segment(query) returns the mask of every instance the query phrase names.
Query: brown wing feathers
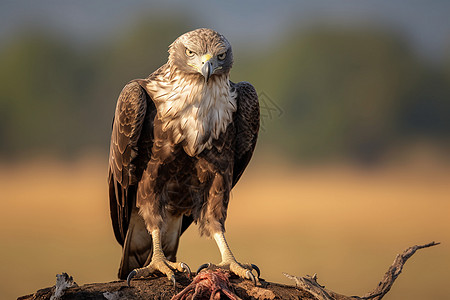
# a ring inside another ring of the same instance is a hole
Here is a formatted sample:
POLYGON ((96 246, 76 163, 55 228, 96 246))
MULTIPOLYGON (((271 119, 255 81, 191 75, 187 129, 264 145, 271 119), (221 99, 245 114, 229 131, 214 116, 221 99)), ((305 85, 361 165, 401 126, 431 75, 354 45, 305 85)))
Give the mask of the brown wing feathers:
MULTIPOLYGON (((141 160, 145 159, 145 155, 138 155, 139 152, 146 152, 141 148, 152 147, 148 144, 152 139, 146 138, 145 142, 140 141, 142 131, 144 122, 148 122, 149 118, 145 117, 149 114, 147 107, 149 101, 146 93, 137 82, 132 81, 125 86, 120 95, 118 100, 114 118, 111 140, 109 163, 109 187, 111 215, 114 231, 117 240, 122 246, 125 238, 132 209, 135 205, 136 185, 142 172, 141 168, 145 167, 146 163, 136 162, 135 159, 141 160)), ((146 131, 144 135, 149 135, 146 131)))
POLYGON ((237 110, 235 114, 234 121, 236 129, 235 151, 233 175, 233 186, 237 183, 249 162, 252 156, 256 143, 258 135, 260 120, 260 113, 257 93, 254 87, 249 82, 240 82, 236 84, 231 82, 231 86, 237 93, 237 110))

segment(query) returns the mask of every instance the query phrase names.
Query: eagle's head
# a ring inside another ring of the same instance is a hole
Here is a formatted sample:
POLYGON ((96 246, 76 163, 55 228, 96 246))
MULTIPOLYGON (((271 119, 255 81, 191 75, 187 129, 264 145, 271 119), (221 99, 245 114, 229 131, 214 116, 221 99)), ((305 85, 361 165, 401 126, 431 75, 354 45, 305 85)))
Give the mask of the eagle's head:
POLYGON ((233 58, 231 46, 225 37, 212 29, 201 28, 186 33, 177 38, 169 47, 169 65, 174 67, 187 74, 194 75, 203 76, 204 80, 207 82, 211 76, 220 75, 228 75, 233 63, 233 58))

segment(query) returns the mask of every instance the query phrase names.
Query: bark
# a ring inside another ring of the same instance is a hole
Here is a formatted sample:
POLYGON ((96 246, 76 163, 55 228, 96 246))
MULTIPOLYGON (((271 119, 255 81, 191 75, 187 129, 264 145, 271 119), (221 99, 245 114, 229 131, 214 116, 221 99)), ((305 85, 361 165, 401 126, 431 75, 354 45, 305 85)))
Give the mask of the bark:
POLYGON ((440 244, 433 242, 428 244, 409 247, 402 254, 398 254, 380 282, 373 291, 362 297, 342 295, 327 289, 317 282, 317 275, 312 276, 300 277, 284 274, 289 278, 295 281, 295 286, 291 286, 268 282, 261 279, 256 287, 248 280, 243 280, 233 276, 229 277, 228 273, 221 270, 207 270, 200 272, 192 281, 182 274, 177 274, 175 288, 166 277, 156 277, 133 280, 129 288, 125 281, 115 281, 107 283, 95 283, 78 286, 68 274, 57 275, 57 282, 55 286, 39 290, 33 294, 17 298, 23 300, 94 299, 110 300, 129 299, 252 299, 291 299, 314 300, 328 300, 371 299, 380 300, 388 293, 394 282, 400 274, 406 261, 420 249, 431 247, 440 244))

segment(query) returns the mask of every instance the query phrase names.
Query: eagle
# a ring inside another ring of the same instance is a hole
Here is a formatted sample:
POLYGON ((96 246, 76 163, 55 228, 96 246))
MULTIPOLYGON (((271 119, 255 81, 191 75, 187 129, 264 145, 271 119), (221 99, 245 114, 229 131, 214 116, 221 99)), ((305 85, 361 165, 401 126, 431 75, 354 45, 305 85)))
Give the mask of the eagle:
POLYGON ((191 273, 187 264, 175 260, 180 237, 192 223, 197 224, 201 235, 215 239, 223 260, 218 264, 204 264, 199 269, 217 267, 227 269, 232 273, 255 282, 261 274, 257 265, 238 263, 225 238, 225 223, 231 190, 236 185, 252 157, 258 136, 260 117, 258 97, 255 88, 248 82, 233 83, 229 78, 233 62, 231 45, 224 36, 211 29, 201 28, 186 33, 178 37, 169 47, 168 61, 146 78, 133 80, 126 84, 118 98, 113 121, 110 147, 108 179, 111 218, 115 237, 123 249, 118 274, 119 279, 126 279, 129 286, 132 278, 162 273, 175 284, 174 271, 191 273), (256 280, 252 270, 257 272, 256 280))

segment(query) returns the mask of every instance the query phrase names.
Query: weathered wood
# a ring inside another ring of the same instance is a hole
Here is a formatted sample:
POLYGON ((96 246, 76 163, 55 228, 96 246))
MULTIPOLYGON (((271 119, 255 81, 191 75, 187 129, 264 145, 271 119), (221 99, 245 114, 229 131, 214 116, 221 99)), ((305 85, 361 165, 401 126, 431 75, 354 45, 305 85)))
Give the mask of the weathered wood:
POLYGON ((418 250, 440 244, 433 242, 425 245, 418 245, 410 247, 401 254, 397 255, 394 261, 378 285, 373 291, 362 297, 342 295, 327 289, 317 282, 317 276, 298 277, 287 274, 284 275, 295 281, 296 287, 268 282, 261 279, 259 284, 256 288, 249 280, 243 280, 234 276, 228 278, 228 274, 220 270, 202 272, 192 281, 182 274, 176 274, 177 283, 175 289, 167 277, 155 277, 144 279, 137 279, 132 281, 132 286, 128 287, 125 281, 115 281, 107 283, 97 283, 78 286, 68 274, 57 275, 57 282, 56 286, 39 290, 35 293, 18 298, 18 300, 47 300, 70 299, 74 300, 87 299, 92 300, 147 299, 192 299, 193 294, 200 296, 195 299, 210 299, 289 299, 312 300, 343 300, 368 299, 380 300, 386 295, 401 272, 406 262, 418 250))
MULTIPOLYGON (((61 299, 80 300, 96 300, 143 299, 170 299, 189 285, 191 281, 181 274, 177 274, 176 277, 177 282, 175 290, 172 284, 166 277, 157 277, 145 279, 137 279, 132 281, 131 287, 127 286, 126 281, 116 281, 105 283, 96 283, 73 287, 66 289, 61 299)), ((249 281, 232 276, 230 279, 231 288, 238 297, 242 299, 291 299, 316 300, 313 296, 307 292, 300 290, 293 286, 288 286, 280 284, 272 283, 261 280, 261 286, 256 287, 249 281)), ((55 291, 55 286, 37 291, 36 293, 18 298, 18 300, 49 300, 55 291)))

